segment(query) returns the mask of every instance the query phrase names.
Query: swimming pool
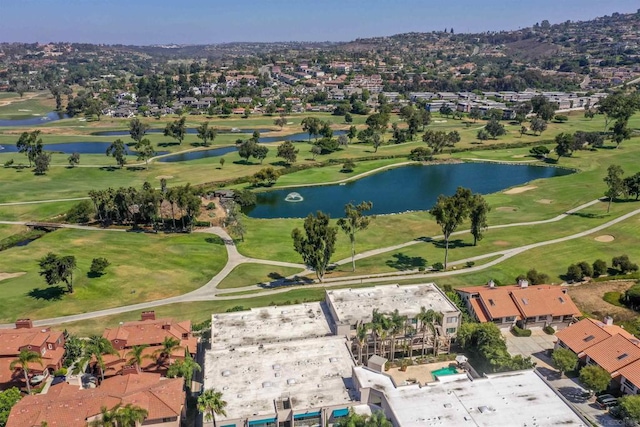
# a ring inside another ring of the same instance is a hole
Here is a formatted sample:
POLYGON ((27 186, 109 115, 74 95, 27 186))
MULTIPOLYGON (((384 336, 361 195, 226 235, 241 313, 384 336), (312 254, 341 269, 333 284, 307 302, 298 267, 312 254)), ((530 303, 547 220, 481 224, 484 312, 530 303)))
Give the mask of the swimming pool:
POLYGON ((450 367, 446 367, 431 371, 432 376, 436 378, 439 376, 444 376, 458 374, 457 368, 453 367, 449 366, 450 367))

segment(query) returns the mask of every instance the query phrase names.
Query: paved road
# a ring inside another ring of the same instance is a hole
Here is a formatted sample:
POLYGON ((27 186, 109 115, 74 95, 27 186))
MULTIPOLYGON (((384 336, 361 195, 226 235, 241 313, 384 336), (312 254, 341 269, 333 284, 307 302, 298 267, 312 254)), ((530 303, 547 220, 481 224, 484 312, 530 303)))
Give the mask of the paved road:
MULTIPOLYGON (((300 264, 266 260, 245 257, 239 253, 231 237, 222 228, 212 227, 197 231, 214 234, 223 239, 228 256, 228 261, 224 268, 202 287, 186 294, 165 299, 112 308, 74 315, 33 321, 35 326, 54 325, 141 310, 169 304, 186 302, 254 298, 262 296, 268 292, 256 292, 252 294, 237 296, 227 296, 223 294, 260 290, 255 286, 222 290, 217 288, 218 284, 237 266, 244 263, 256 263, 297 268, 301 268, 301 276, 310 273, 300 264)), ((482 265, 453 271, 421 273, 417 274, 389 273, 356 277, 329 279, 322 283, 292 286, 282 286, 268 291, 269 294, 286 292, 295 288, 319 288, 391 281, 395 282, 409 278, 434 278, 471 273, 489 268, 528 250, 584 237, 603 230, 640 213, 640 208, 603 224, 585 231, 559 238, 495 252, 457 261, 453 265, 494 257, 498 258, 482 265)), ((553 218, 546 220, 499 225, 490 227, 492 229, 541 224, 559 221, 569 215, 599 202, 595 200, 577 207, 553 218)), ((384 253, 420 242, 412 241, 406 243, 359 254, 357 259, 384 253)), ((90 227, 69 225, 69 228, 78 228, 99 231, 106 230, 90 227)), ((14 324, 0 324, 0 328, 12 328, 14 324)), ((23 224, 25 222, 15 222, 5 221, 0 223, 23 224)), ((468 232, 467 230, 454 233, 454 235, 468 232)), ((351 262, 349 258, 338 262, 351 262)), ((436 236, 431 239, 440 238, 436 236)))

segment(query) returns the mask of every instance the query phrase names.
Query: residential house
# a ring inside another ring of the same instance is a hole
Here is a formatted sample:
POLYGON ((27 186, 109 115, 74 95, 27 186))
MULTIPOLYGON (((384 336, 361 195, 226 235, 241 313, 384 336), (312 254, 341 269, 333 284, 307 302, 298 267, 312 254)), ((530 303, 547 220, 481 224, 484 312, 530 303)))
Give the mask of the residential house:
POLYGON ((561 329, 567 326, 580 312, 564 289, 558 286, 542 285, 529 286, 527 280, 521 280, 518 285, 506 286, 497 286, 492 282, 485 286, 462 288, 458 291, 470 312, 479 322, 494 322, 498 327, 509 328, 516 324, 521 328, 551 326, 557 329, 561 329))
POLYGON ((86 427, 88 423, 101 419, 101 407, 113 408, 117 405, 125 406, 129 404, 140 407, 149 413, 141 425, 163 427, 179 427, 186 414, 185 405, 185 395, 182 378, 166 379, 155 373, 141 373, 131 368, 125 375, 106 379, 98 388, 86 389, 65 382, 50 387, 47 393, 25 396, 11 409, 6 426, 13 427, 39 426, 43 425, 71 427, 86 427))
POLYGON ((56 370, 61 368, 64 356, 64 346, 65 340, 62 332, 54 331, 47 327, 34 327, 31 319, 21 319, 16 321, 14 329, 0 329, 0 390, 15 386, 22 387, 24 375, 19 367, 13 370, 9 367, 12 361, 16 360, 22 350, 32 351, 40 354, 42 358, 42 363, 29 363, 28 368, 31 375, 49 374, 56 370))
POLYGON ((141 345, 149 346, 143 352, 144 360, 141 369, 146 370, 158 370, 163 371, 166 367, 157 364, 155 355, 160 350, 165 339, 170 338, 179 341, 179 347, 172 353, 171 358, 175 360, 183 358, 186 351, 195 356, 197 349, 197 338, 193 336, 190 320, 178 322, 168 318, 156 319, 154 311, 144 311, 141 316, 141 320, 123 323, 117 327, 104 329, 103 337, 109 340, 117 351, 118 355, 105 355, 103 358, 106 366, 105 375, 110 376, 121 373, 127 364, 129 358, 128 354, 134 346, 141 345))
MULTIPOLYGON (((588 365, 597 365, 604 369, 610 374, 615 385, 620 385, 621 379, 621 375, 620 370, 634 362, 640 360, 640 348, 638 345, 640 341, 636 339, 630 339, 620 334, 616 334, 607 339, 584 350, 584 362, 588 365)), ((629 369, 626 374, 631 378, 629 374, 629 369)))

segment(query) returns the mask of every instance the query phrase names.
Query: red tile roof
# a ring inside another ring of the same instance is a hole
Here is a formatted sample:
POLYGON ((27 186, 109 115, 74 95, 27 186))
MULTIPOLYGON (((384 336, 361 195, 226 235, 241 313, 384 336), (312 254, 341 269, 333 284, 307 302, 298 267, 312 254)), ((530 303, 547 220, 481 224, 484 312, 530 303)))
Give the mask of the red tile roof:
POLYGON ((7 422, 7 427, 40 426, 45 420, 50 427, 85 427, 89 419, 99 414, 101 406, 112 408, 120 402, 123 406, 130 403, 148 410, 148 419, 160 419, 180 416, 185 399, 182 378, 162 379, 159 374, 141 373, 114 377, 105 380, 99 388, 86 390, 64 383, 51 387, 47 394, 26 396, 13 407, 7 422))
POLYGON ((556 337, 567 347, 575 353, 579 354, 588 348, 603 341, 613 335, 603 328, 604 324, 600 322, 590 319, 584 319, 556 332, 556 337))
POLYGON ((159 319, 155 320, 145 320, 129 322, 124 323, 115 328, 106 328, 102 336, 113 342, 116 340, 126 340, 126 346, 131 347, 135 345, 158 345, 162 343, 166 337, 174 338, 180 341, 180 346, 184 349, 188 349, 192 354, 196 352, 197 340, 191 333, 191 321, 187 321, 177 322, 171 319, 159 319), (187 338, 182 338, 186 334, 187 338))
POLYGON ((622 368, 617 372, 637 387, 640 388, 640 359, 622 368))
POLYGON ((621 368, 639 359, 640 359, 640 347, 635 343, 620 334, 616 334, 586 349, 584 352, 587 356, 601 367, 611 374, 615 373, 621 368))

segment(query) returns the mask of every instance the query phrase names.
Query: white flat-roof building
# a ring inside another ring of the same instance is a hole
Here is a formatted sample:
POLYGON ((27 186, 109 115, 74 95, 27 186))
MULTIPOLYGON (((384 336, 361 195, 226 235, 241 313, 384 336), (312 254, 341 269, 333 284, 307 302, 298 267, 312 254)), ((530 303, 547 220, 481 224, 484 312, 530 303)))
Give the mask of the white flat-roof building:
POLYGON ((355 330, 358 324, 371 322, 373 310, 387 314, 397 310, 400 315, 407 317, 411 323, 421 311, 422 307, 442 314, 444 332, 454 337, 460 324, 460 311, 434 283, 423 284, 402 286, 398 285, 387 285, 363 288, 327 290, 325 299, 331 314, 333 323, 331 326, 337 335, 349 335, 351 330, 355 330))
POLYGON ((324 337, 284 342, 275 342, 206 352, 204 388, 214 388, 222 393, 227 402, 226 417, 216 417, 218 427, 261 427, 303 425, 326 425, 336 417, 347 415, 349 407, 356 403, 356 395, 351 378, 354 362, 348 348, 348 341, 343 337, 324 337))
POLYGON ((416 384, 397 387, 389 376, 361 367, 355 367, 353 377, 360 392, 360 402, 381 407, 394 426, 410 427, 435 426, 477 426, 496 427, 529 426, 548 427, 561 425, 566 426, 584 426, 589 425, 532 370, 509 372, 489 375, 485 378, 471 380, 463 374, 439 377, 439 381, 423 386, 416 384))
POLYGON ((218 350, 248 345, 257 345, 262 343, 279 342, 319 337, 333 335, 328 322, 328 313, 324 304, 317 302, 284 306, 257 308, 246 311, 216 314, 212 315, 212 340, 211 349, 218 350))

